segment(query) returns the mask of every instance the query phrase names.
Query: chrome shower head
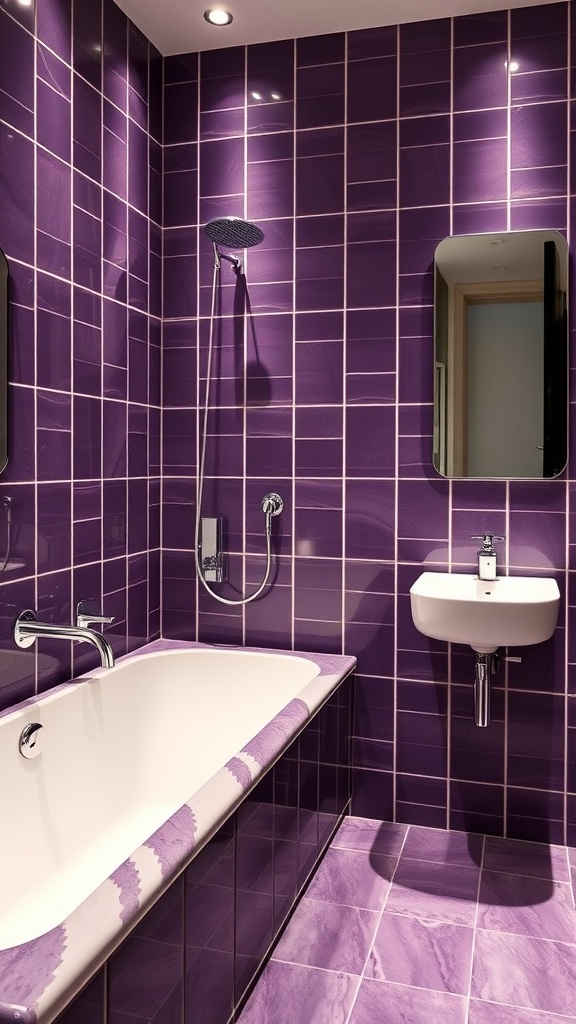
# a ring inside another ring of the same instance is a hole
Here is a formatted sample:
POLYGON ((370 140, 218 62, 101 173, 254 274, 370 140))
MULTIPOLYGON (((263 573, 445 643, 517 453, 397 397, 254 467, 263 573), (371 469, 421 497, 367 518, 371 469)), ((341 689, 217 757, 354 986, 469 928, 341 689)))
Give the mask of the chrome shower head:
POLYGON ((252 223, 233 216, 212 219, 205 225, 204 230, 212 242, 219 246, 235 249, 243 249, 252 247, 262 242, 264 238, 264 234, 258 226, 252 223))

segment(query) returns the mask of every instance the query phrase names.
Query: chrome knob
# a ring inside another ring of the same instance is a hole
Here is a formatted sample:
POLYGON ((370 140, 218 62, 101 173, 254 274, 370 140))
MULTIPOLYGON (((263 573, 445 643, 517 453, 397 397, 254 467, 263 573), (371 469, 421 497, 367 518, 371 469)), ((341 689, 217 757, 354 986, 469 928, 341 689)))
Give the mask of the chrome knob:
POLYGON ((277 493, 269 493, 262 499, 262 509, 263 513, 273 516, 279 515, 283 509, 283 500, 277 493))
POLYGON ((44 735, 42 731, 43 727, 40 723, 36 722, 29 724, 23 729, 19 739, 19 750, 22 756, 27 759, 32 759, 38 757, 42 751, 44 739, 44 735))

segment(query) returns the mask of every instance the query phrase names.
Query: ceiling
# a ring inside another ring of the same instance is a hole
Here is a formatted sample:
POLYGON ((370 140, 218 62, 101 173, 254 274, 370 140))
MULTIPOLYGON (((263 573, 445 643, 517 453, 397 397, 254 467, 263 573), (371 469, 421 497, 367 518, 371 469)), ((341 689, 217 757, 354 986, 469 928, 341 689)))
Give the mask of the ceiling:
POLYGON ((293 38, 461 15, 513 8, 537 6, 554 0, 116 0, 117 4, 164 55, 168 55, 289 38, 293 38), (208 7, 225 8, 235 16, 232 24, 225 27, 213 27, 203 19, 203 13, 208 7))

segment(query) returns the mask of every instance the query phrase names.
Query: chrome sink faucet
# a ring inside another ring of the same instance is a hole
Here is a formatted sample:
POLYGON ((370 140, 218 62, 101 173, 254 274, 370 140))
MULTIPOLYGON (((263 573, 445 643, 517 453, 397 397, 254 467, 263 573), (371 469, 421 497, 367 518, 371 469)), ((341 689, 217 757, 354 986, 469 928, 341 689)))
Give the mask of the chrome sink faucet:
POLYGON ((497 553, 493 542, 504 540, 504 536, 496 536, 486 532, 481 535, 472 535, 471 539, 482 541, 482 547, 477 551, 478 563, 478 579, 485 581, 495 581, 497 577, 497 553))
POLYGON ((60 625, 38 622, 36 613, 29 609, 22 612, 15 621, 13 632, 14 640, 17 646, 23 648, 28 648, 39 638, 54 638, 91 643, 99 652, 102 668, 110 668, 114 666, 114 656, 111 646, 102 634, 88 627, 88 623, 101 622, 112 622, 113 618, 81 611, 82 601, 77 607, 77 619, 78 625, 60 625))

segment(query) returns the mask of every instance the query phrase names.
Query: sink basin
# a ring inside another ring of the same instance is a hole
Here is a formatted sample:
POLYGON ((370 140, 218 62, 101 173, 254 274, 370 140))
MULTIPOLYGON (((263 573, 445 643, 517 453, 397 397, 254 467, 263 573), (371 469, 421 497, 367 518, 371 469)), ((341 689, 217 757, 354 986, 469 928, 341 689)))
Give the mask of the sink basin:
POLYGON ((412 616, 416 628, 426 636, 446 641, 467 644, 479 653, 491 653, 501 646, 519 646, 539 643, 551 637, 556 626, 560 600, 560 593, 556 581, 550 578, 520 577, 501 577, 494 581, 481 581, 476 575, 438 572, 423 572, 410 589, 412 616))

